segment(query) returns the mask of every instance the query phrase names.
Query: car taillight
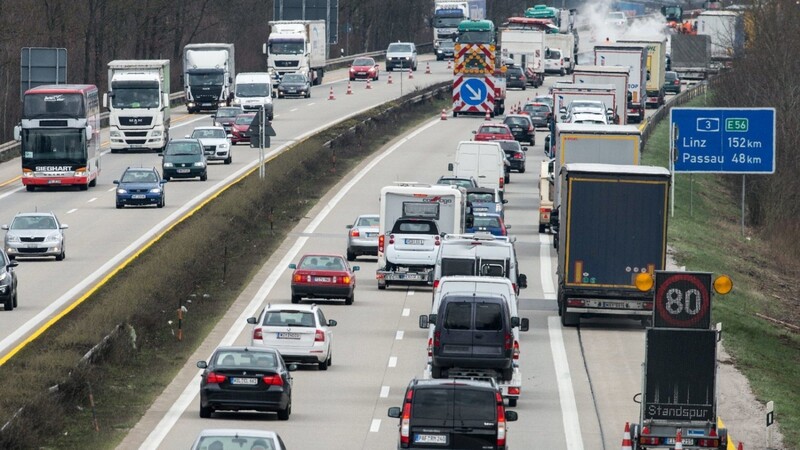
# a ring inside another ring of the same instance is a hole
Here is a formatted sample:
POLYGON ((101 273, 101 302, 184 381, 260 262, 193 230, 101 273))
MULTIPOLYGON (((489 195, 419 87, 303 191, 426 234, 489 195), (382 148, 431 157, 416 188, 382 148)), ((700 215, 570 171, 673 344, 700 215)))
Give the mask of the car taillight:
POLYGON ((639 438, 639 443, 646 445, 656 445, 660 444, 660 438, 656 437, 645 436, 650 434, 649 427, 645 426, 642 430, 641 434, 639 438))
POLYGON ((499 180, 499 186, 501 189, 504 188, 504 177, 500 177, 499 180))
POLYGON ((341 284, 350 284, 351 280, 351 277, 349 276, 342 276, 344 277, 339 277, 338 280, 341 284))
POLYGON ((523 159, 524 155, 522 152, 516 152, 514 156, 514 159, 520 160, 523 159))
POLYGON ((502 397, 500 393, 496 393, 497 405, 497 448, 504 448, 506 439, 506 426, 505 415, 502 397))
POLYGON ((401 445, 405 445, 406 447, 409 445, 410 431, 410 421, 411 401, 413 397, 413 391, 409 390, 406 396, 404 404, 403 409, 401 420, 400 433, 400 439, 401 445))
POLYGON ((302 276, 299 274, 295 274, 293 278, 294 282, 302 282, 302 276))
POLYGON ((700 447, 705 447, 718 448, 719 446, 719 439, 714 438, 716 439, 701 439, 697 440, 697 445, 700 447))
POLYGON ((675 80, 674 83, 675 85, 679 85, 680 84, 680 80, 675 80))
POLYGON ((440 339, 441 333, 440 331, 436 331, 434 332, 433 343, 433 347, 435 348, 439 348, 440 344, 440 339))
POLYGON ((530 132, 531 132, 535 131, 533 126, 531 125, 529 125, 528 130, 530 132))
POLYGON ((440 240, 440 236, 436 235, 435 238, 434 244, 435 246, 439 246, 441 244, 440 240))
POLYGON ((394 236, 393 234, 389 236, 389 244, 394 244, 394 236))
POLYGON ((385 237, 382 233, 378 238, 378 244, 379 250, 381 253, 384 252, 384 243, 385 237))
POLYGON ((509 333, 505 335, 504 346, 505 350, 507 351, 512 349, 512 340, 513 342, 512 335, 509 333))
POLYGON ((432 357, 432 340, 433 339, 429 338, 427 347, 428 357, 432 357))
POLYGON ((253 339, 256 340, 263 340, 263 333, 261 328, 255 328, 253 332, 253 339))
POLYGON ((520 349, 519 342, 515 340, 514 339, 513 348, 513 358, 514 360, 518 360, 520 355, 520 349))
POLYGON ((433 283, 433 289, 436 289, 439 285, 440 281, 439 279, 435 279, 433 283))
POLYGON ((352 229, 350 234, 352 238, 353 237, 359 237, 360 235, 360 234, 359 230, 354 228, 355 229, 352 229))
POLYGON ((501 235, 505 236, 507 235, 507 231, 505 225, 503 224, 501 224, 501 235))
POLYGON ((315 333, 315 337, 314 341, 317 342, 324 342, 325 340, 325 334, 323 330, 316 330, 315 333))
POLYGON ((263 376, 262 379, 265 385, 283 386, 284 382, 282 377, 278 373, 273 375, 263 376))
POLYGON ((219 374, 214 372, 209 372, 206 377, 206 382, 210 384, 217 384, 221 383, 225 381, 227 377, 224 375, 219 374))

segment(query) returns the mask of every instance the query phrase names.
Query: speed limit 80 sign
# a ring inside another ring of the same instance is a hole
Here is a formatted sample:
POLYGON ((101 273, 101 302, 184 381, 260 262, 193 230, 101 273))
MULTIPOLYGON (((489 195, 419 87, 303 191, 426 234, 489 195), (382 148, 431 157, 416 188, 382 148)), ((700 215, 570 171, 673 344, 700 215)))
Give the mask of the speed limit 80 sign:
POLYGON ((711 291, 712 273, 656 271, 655 277, 654 321, 653 326, 657 328, 684 328, 709 329, 711 322, 711 291))

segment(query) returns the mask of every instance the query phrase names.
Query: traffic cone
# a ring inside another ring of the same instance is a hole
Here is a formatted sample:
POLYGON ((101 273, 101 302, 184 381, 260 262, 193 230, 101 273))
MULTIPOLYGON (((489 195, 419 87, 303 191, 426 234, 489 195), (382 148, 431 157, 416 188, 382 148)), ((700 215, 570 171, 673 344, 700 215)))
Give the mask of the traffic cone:
POLYGON ((675 440, 675 445, 674 450, 683 450, 682 439, 682 434, 680 429, 678 429, 675 440))
POLYGON ((744 450, 743 444, 740 440, 738 447, 738 449, 736 450, 744 450))
POLYGON ((333 87, 331 86, 330 88, 328 100, 335 100, 334 92, 333 91, 333 87))
POLYGON ((447 70, 448 69, 452 69, 452 64, 450 60, 448 60, 447 70))
POLYGON ((367 78, 366 89, 372 89, 371 84, 371 79, 369 78, 367 78))
POLYGON ((352 89, 351 84, 349 81, 347 87, 346 95, 352 95, 353 93, 352 89))
POLYGON ((630 426, 628 422, 626 422, 622 443, 621 450, 632 450, 632 443, 630 433, 630 426))
POLYGON ((440 120, 447 120, 447 114, 446 109, 442 109, 441 113, 440 120))
POLYGON ((485 113, 485 120, 491 120, 491 115, 489 110, 487 109, 485 113))
POLYGON ((388 75, 387 84, 393 84, 392 78, 391 74, 388 75))
POLYGON ((426 63, 426 67, 425 74, 431 74, 430 66, 429 63, 426 63))

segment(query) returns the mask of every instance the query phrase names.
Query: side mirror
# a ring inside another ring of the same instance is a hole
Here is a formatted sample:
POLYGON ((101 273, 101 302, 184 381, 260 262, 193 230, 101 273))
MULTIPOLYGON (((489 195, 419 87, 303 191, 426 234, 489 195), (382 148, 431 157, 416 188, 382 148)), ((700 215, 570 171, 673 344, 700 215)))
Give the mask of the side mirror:
POLYGON ((503 199, 501 202, 503 203, 501 204, 507 204, 509 201, 507 199, 503 199))
POLYGON ((448 163, 448 167, 447 165, 448 171, 452 172, 454 169, 454 164, 452 163, 448 163))
POLYGON ((246 320, 248 324, 257 324, 257 318, 255 317, 250 317, 246 319, 246 320))
POLYGON ((297 265, 294 263, 290 263, 288 267, 291 269, 297 269, 297 265))
POLYGON ((519 317, 514 316, 516 317, 511 317, 511 326, 512 328, 519 327, 520 323, 520 321, 519 317))
POLYGON ((189 139, 191 138, 191 135, 185 135, 184 138, 189 139))
POLYGON ((520 327, 520 331, 525 332, 529 331, 529 319, 527 318, 522 318, 521 320, 520 327))
POLYGON ((288 365, 287 366, 287 371, 291 372, 296 371, 298 367, 297 364, 290 364, 288 365))
MULTIPOLYGON (((120 181, 118 180, 114 180, 112 183, 116 185, 120 184, 120 181)), ((4 228, 5 230, 5 225, 4 228)))
POLYGON ((21 139, 21 126, 18 125, 14 127, 14 140, 16 141, 20 141, 21 139))
POLYGON ((337 321, 335 320, 329 319, 327 325, 327 326, 332 327, 338 326, 337 325, 337 321))
POLYGON ((473 129, 472 134, 477 134, 477 132, 478 131, 474 130, 473 129))
POLYGON ((505 225, 506 230, 507 229, 511 229, 513 227, 510 225, 505 225))
POLYGON ((169 181, 165 179, 161 179, 159 182, 160 184, 164 184, 168 182, 169 181))
POLYGON ((428 315, 420 315, 419 318, 419 327, 423 329, 425 329, 429 328, 429 319, 428 315))
POLYGON ((67 224, 61 224, 60 227, 60 229, 64 230, 69 228, 69 225, 67 224))
POLYGON ((352 224, 348 224, 347 226, 346 224, 346 229, 350 229, 354 227, 353 226, 352 224))
POLYGON ((560 114, 561 112, 562 114, 567 112, 567 111, 566 107, 561 107, 559 110, 560 114))
POLYGON ((400 418, 401 416, 401 408, 399 407, 390 407, 387 413, 388 417, 395 418, 400 418))
POLYGON ((15 260, 11 260, 8 265, 8 267, 17 267, 19 263, 15 260))
POLYGON ((206 361, 198 361, 196 364, 197 367, 201 369, 206 369, 208 366, 206 361))
POLYGON ((507 422, 511 422, 519 420, 518 419, 518 415, 516 411, 512 411, 508 410, 509 411, 505 411, 505 418, 507 422))
POLYGON ((356 272, 360 270, 360 266, 353 266, 352 269, 353 272, 356 272))
POLYGON ((566 114, 562 114, 560 117, 561 120, 565 120, 567 119, 567 115, 566 114))
POLYGON ((527 147, 522 147, 522 151, 525 152, 527 152, 529 148, 526 146, 527 147))
POLYGON ((518 277, 518 284, 521 289, 523 288, 527 288, 527 276, 524 274, 519 274, 518 277))

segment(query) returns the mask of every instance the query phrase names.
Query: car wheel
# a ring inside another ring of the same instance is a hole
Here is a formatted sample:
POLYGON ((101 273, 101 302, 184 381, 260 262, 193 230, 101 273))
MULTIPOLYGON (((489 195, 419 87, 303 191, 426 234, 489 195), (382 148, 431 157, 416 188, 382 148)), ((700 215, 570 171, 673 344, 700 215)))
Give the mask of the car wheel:
POLYGON ((504 380, 509 381, 512 379, 513 375, 513 367, 509 367, 511 368, 502 369, 502 376, 504 380))
POLYGON ((8 311, 13 310, 13 298, 9 297, 9 299, 4 302, 4 310, 8 311))
POLYGON ((27 184, 26 189, 29 192, 33 192, 35 189, 36 188, 32 185, 28 185, 27 184))
POLYGON ((300 303, 301 299, 301 296, 298 296, 292 295, 291 299, 291 303, 296 304, 300 303))
POLYGON ((349 81, 355 81, 355 77, 349 77, 349 81))
POLYGON ((388 283, 381 284, 379 283, 378 285, 378 289, 381 290, 385 290, 388 284, 388 283))
POLYGON ((508 184, 509 182, 510 184, 510 174, 506 174, 504 178, 504 183, 508 184))
POLYGON ((65 251, 62 247, 62 250, 60 254, 55 257, 55 260, 58 261, 62 261, 64 260, 66 255, 65 256, 65 251))
POLYGON ((272 115, 271 113, 268 118, 268 119, 270 122, 273 121, 274 117, 273 113, 272 115))
POLYGON ((228 165, 232 163, 232 156, 229 155, 224 161, 224 164, 228 165))
POLYGON ((354 301, 354 291, 350 296, 345 299, 345 305, 352 305, 354 301))
POLYGON ((516 407, 517 405, 517 398, 510 398, 509 397, 508 402, 509 407, 516 407))
POLYGON ((168 181, 170 180, 170 176, 164 175, 163 178, 164 180, 168 181))
POLYGON ((539 224, 539 233, 541 234, 545 233, 546 229, 546 225, 544 224, 539 224))
POLYGON ((213 409, 209 406, 205 407, 201 405, 199 414, 201 418, 210 418, 213 412, 213 409))
POLYGON ((562 326, 576 327, 580 322, 580 318, 579 314, 571 313, 566 313, 566 302, 563 298, 559 306, 562 326))
POLYGON ((325 361, 321 362, 318 363, 318 369, 322 371, 327 371, 329 364, 327 358, 325 361))
POLYGON ((566 75, 566 70, 562 67, 560 70, 560 76, 562 76, 562 77, 566 75))
POLYGON ((200 177, 200 181, 207 181, 207 172, 204 172, 200 177))
POLYGON ((162 196, 158 204, 157 205, 158 208, 163 208, 165 205, 165 198, 166 197, 162 196))
POLYGON ((12 307, 15 308, 18 306, 18 295, 15 290, 13 297, 13 303, 12 307))
POLYGON ((288 420, 291 413, 291 399, 290 401, 286 408, 277 412, 278 418, 279 420, 284 421, 288 420))
POLYGON ((412 69, 415 73, 417 70, 417 64, 415 63, 412 69))
POLYGON ((525 173, 526 169, 523 165, 519 170, 519 173, 525 173))
POLYGON ((522 88, 522 89, 524 92, 527 88, 525 84, 524 84, 522 88))
POLYGON ((84 191, 88 190, 88 184, 83 184, 79 185, 79 190, 84 191))
POLYGON ((305 97, 305 98, 309 98, 311 97, 311 93, 310 89, 309 89, 306 94, 305 97))
POLYGON ((437 379, 442 378, 442 369, 441 367, 433 366, 432 364, 431 369, 431 374, 432 378, 437 379))
POLYGON ((346 256, 347 260, 351 262, 356 260, 357 255, 348 248, 346 252, 346 256))
POLYGON ((122 209, 124 205, 121 203, 117 202, 116 204, 116 208, 118 209, 122 209))

